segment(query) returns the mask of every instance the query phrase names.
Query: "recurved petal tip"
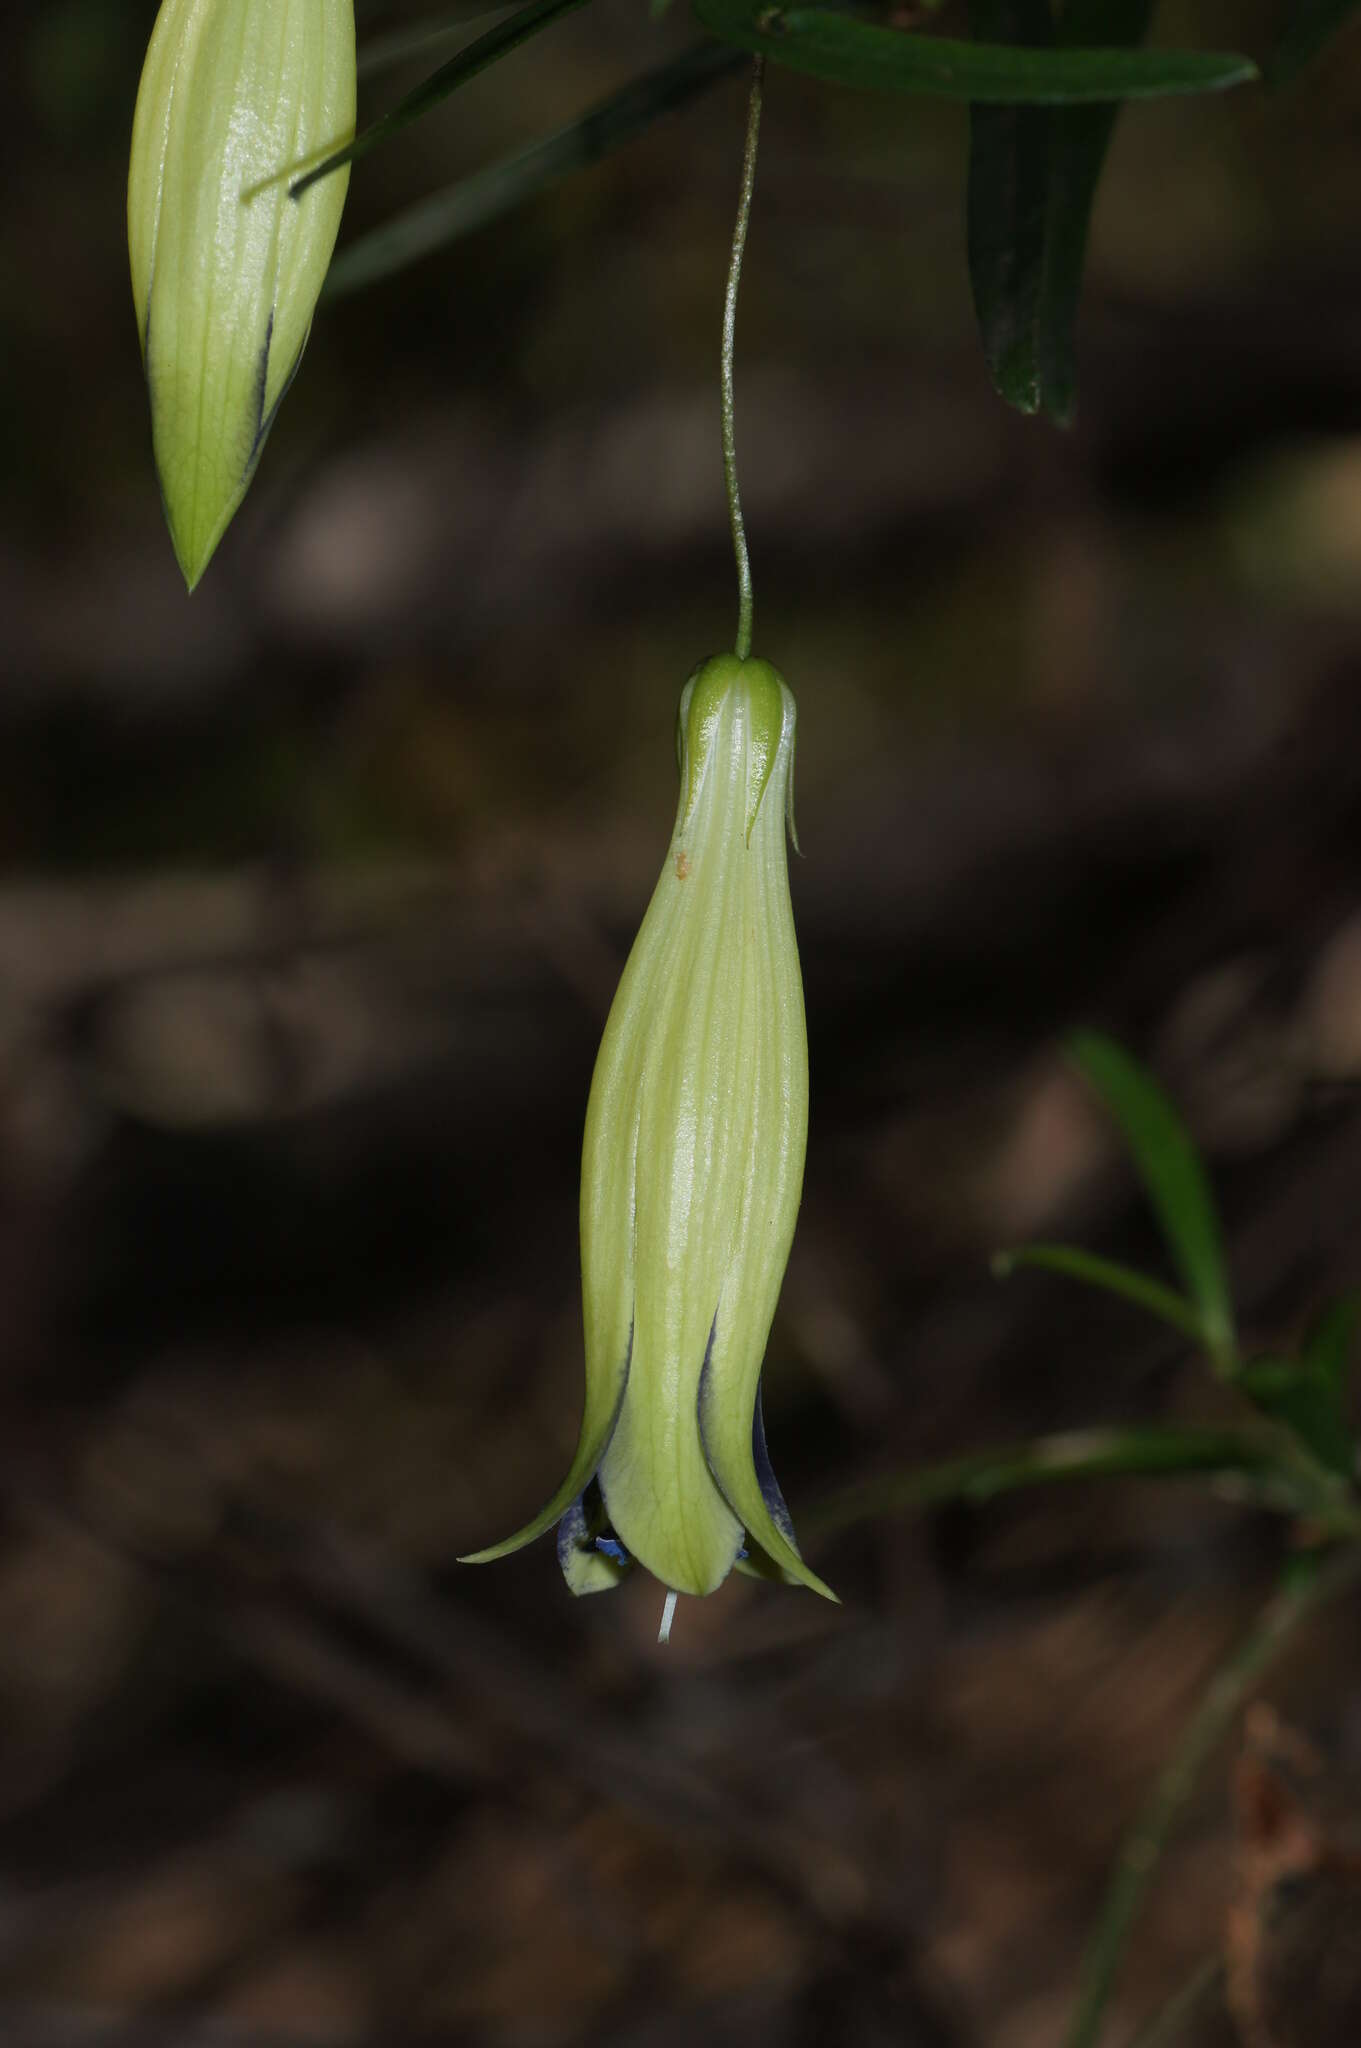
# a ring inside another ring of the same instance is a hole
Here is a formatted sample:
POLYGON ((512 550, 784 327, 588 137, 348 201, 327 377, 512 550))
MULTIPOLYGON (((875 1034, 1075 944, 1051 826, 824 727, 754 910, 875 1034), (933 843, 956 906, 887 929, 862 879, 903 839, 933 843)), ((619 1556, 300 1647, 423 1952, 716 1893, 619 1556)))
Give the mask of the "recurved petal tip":
POLYGON ((628 1379, 632 1347, 631 1336, 627 1347, 608 1369, 599 1368, 588 1375, 586 1402, 576 1451, 564 1481, 544 1507, 516 1533, 496 1544, 457 1558, 457 1563, 476 1564, 496 1561, 529 1544, 581 1505, 581 1497, 592 1482, 615 1429, 628 1379))
POLYGON ((768 1455, 759 1385, 750 1427, 745 1425, 736 1403, 723 1404, 720 1384, 710 1376, 701 1387, 699 1422, 705 1453, 717 1484, 770 1569, 762 1570, 763 1560, 755 1555, 744 1561, 749 1575, 780 1577, 788 1583, 797 1583, 838 1605, 840 1596, 805 1563, 798 1548, 792 1521, 768 1455))

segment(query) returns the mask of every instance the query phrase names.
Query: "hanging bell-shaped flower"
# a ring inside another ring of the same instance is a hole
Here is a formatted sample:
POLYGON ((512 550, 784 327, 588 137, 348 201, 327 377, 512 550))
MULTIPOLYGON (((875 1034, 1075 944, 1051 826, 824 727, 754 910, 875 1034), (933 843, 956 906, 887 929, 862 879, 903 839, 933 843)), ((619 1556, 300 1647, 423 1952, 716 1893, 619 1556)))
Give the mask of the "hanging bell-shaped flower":
POLYGON ((347 166, 290 199, 289 180, 350 140, 355 130, 356 66, 353 0, 163 0, 146 57, 134 120, 128 190, 128 229, 133 291, 151 406, 154 454, 172 541, 188 586, 195 586, 245 493, 283 395, 298 365, 338 231, 348 180, 347 166))
POLYGON ((671 847, 615 996, 596 1065, 585 1126, 581 1212, 587 1403, 578 1449, 564 1486, 524 1530, 470 1561, 499 1558, 559 1522, 559 1555, 576 1592, 604 1589, 635 1558, 675 1593, 711 1593, 737 1562, 835 1597, 804 1563, 766 1453, 759 1398, 760 1372, 799 1208, 807 1129, 808 1067, 802 988, 788 883, 785 820, 791 823, 795 712, 793 696, 769 663, 724 654, 702 664, 686 685, 679 712, 680 798, 671 847))

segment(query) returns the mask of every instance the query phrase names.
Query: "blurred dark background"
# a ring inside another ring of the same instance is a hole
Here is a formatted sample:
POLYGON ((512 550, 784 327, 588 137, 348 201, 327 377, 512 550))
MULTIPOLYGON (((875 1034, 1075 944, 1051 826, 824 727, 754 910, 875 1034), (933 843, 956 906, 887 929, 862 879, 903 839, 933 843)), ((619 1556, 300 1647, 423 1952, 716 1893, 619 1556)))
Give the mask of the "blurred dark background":
MULTIPOLYGON (((739 329, 739 448, 757 586, 757 641, 800 698, 798 913, 814 1075, 805 1205, 767 1370, 767 1421, 786 1496, 843 1608, 738 1579, 682 1612, 662 1652, 655 1585, 573 1604, 547 1541, 492 1569, 453 1563, 536 1508, 566 1465, 582 1386, 574 1213, 580 1127, 598 1031, 671 826, 675 696, 696 659, 730 642, 735 602, 717 454, 717 338, 744 109, 732 78, 621 154, 375 291, 325 307, 248 501, 191 601, 162 530, 126 271, 122 185, 151 0, 44 0, 11 23, 0 87, 0 1361, 0 2042, 36 2048, 399 2048, 405 2043, 1044 2048, 1058 2039, 1103 1870, 1173 1732, 1271 1581, 1287 1537, 1254 1512, 1164 1485, 1077 1489, 817 1538, 817 1501, 862 1477, 1037 1429, 1224 1412, 1172 1334, 1052 1279, 990 1280, 991 1248, 1037 1233, 1156 1263, 1161 1253, 1126 1164, 1059 1052, 1075 1022, 1112 1029, 1163 1076, 1212 1160, 1249 1342, 1290 1342, 1327 1294, 1361 1277, 1361 36, 1347 36, 1291 90, 1127 110, 1099 199, 1081 328, 1081 418, 1069 435, 1011 416, 987 387, 963 263, 964 112, 859 98, 773 72, 739 329)), ((680 7, 654 25, 638 0, 599 0, 356 172, 344 235, 564 120, 691 37, 680 7)), ((1235 1860, 1226 1756, 1216 1757, 1120 1983, 1116 2040, 1220 1939, 1235 1860)), ((1345 1782, 1361 1763, 1355 1608, 1314 1627, 1267 1691, 1345 1782)), ((1266 51, 1270 8, 1177 2, 1159 16, 1161 38, 1266 51)), ((360 35, 412 17, 371 5, 360 35)))

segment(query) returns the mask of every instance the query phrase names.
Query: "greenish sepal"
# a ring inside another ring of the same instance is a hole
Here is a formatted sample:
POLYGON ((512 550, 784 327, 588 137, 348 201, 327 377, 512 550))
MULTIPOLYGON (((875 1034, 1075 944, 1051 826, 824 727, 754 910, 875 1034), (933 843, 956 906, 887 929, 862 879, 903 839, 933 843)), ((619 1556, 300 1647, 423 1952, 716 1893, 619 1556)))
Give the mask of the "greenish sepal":
POLYGON ((718 1485, 752 1541, 764 1555, 765 1570, 753 1555, 744 1561, 750 1575, 783 1577, 787 1583, 797 1583, 839 1605, 838 1595, 804 1563, 795 1543, 791 1521, 766 1457, 767 1483, 779 1508, 774 1511, 761 1478, 754 1446, 758 1436, 764 1451, 764 1432, 759 1420, 759 1401, 743 1416, 741 1405, 723 1399, 722 1380, 707 1374, 700 1395, 700 1427, 708 1461, 718 1485))
MULTIPOLYGON (((773 1470, 765 1434, 760 1386, 758 1382, 752 1432, 753 1463, 761 1492, 774 1522, 790 1546, 801 1556, 788 1508, 773 1470)), ((791 1585, 801 1583, 796 1575, 757 1546, 738 1558, 735 1568, 745 1575, 791 1585)))
POLYGON ((629 1370, 629 1355, 627 1350, 617 1371, 610 1379, 588 1377, 586 1408, 574 1459, 562 1484, 542 1509, 516 1533, 496 1544, 458 1558, 459 1563, 474 1564, 499 1560, 535 1540, 561 1519, 594 1478, 622 1407, 629 1370))
POLYGON ((559 1563, 570 1591, 577 1596, 614 1590, 631 1569, 634 1561, 618 1544, 610 1544, 608 1518, 599 1486, 593 1483, 571 1505, 558 1523, 557 1548, 559 1563))

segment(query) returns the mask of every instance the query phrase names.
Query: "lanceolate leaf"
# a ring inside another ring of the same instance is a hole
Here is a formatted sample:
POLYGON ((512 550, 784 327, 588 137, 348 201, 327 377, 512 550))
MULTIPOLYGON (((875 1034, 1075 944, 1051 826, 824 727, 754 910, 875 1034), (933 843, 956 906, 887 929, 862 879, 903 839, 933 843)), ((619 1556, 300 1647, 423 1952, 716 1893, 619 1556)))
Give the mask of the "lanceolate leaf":
POLYGON ((1242 54, 1169 49, 1031 48, 939 38, 877 26, 820 7, 776 7, 759 0, 695 0, 695 11, 702 24, 723 41, 764 54, 776 62, 840 85, 961 101, 1066 105, 1222 90, 1256 78, 1256 66, 1242 54))
POLYGON ((1271 85, 1278 87, 1288 83, 1344 28, 1358 15, 1358 0, 1294 0, 1284 28, 1267 64, 1267 76, 1271 85))
POLYGON ((534 0, 472 42, 403 98, 391 112, 362 131, 353 141, 290 185, 290 196, 296 200, 315 183, 368 152, 379 143, 399 133, 451 96, 455 91, 566 14, 586 4, 586 0, 534 0))
POLYGON ((1265 1505, 1289 1513, 1309 1512, 1314 1502, 1301 1494, 1299 1480, 1272 1437, 1258 1429, 1138 1426, 1060 1432, 947 1461, 872 1477, 838 1493, 801 1520, 820 1535, 889 1515, 913 1512, 958 1499, 978 1505, 1006 1494, 1052 1483, 1130 1477, 1201 1477, 1224 1483, 1265 1505))
MULTIPOLYGON (((1115 103, 1055 111, 1051 116, 1051 172, 1043 290, 1037 340, 1042 406, 1058 423, 1067 424, 1072 418, 1076 399, 1075 332, 1093 203, 1119 108, 1115 103)), ((1146 32, 1153 0, 1077 0, 1063 11, 1062 37, 1067 40, 1137 46, 1146 32)))
POLYGON ((1025 1268, 1051 1271, 1129 1300, 1171 1325, 1200 1345, 1206 1341, 1203 1320, 1197 1307, 1183 1295, 1142 1272, 1068 1245, 1035 1243, 998 1252, 992 1262, 994 1276, 1002 1280, 1025 1268))
POLYGON ((1230 1292, 1218 1216, 1201 1160, 1181 1119, 1151 1076, 1113 1041, 1096 1033, 1077 1033, 1069 1042, 1069 1054, 1101 1097, 1121 1129, 1188 1292, 1201 1311, 1207 1347, 1222 1370, 1233 1362, 1234 1334, 1230 1292))
POLYGON ((637 80, 544 140, 506 157, 396 216, 393 220, 350 243, 330 267, 325 297, 349 293, 388 275, 480 227, 530 197, 565 172, 591 164, 643 133, 659 116, 684 104, 721 76, 739 67, 744 60, 731 51, 705 42, 637 80))
MULTIPOLYGON (((1051 107, 975 104, 971 110, 968 204, 968 249, 973 294, 989 371, 1000 394, 1024 412, 1046 411, 1060 425, 1071 420, 1075 396, 1074 332, 1092 204, 1118 107, 1111 102, 1097 106, 1051 107)), ((1060 43, 1136 45, 1145 33, 1152 0, 1079 0, 1063 12, 1060 43)), ((1046 0, 975 0, 972 17, 981 34, 1045 47, 1053 34, 1046 0)))
MULTIPOLYGON (((989 373, 1000 395, 1023 412, 1035 413, 1044 401, 1039 343, 1042 321, 1053 180, 1051 146, 1056 110, 1032 105, 976 103, 971 108, 967 211, 967 249, 974 304, 989 373)), ((1053 38, 1048 0, 974 0, 970 18, 979 37, 1046 48, 1053 38)))

